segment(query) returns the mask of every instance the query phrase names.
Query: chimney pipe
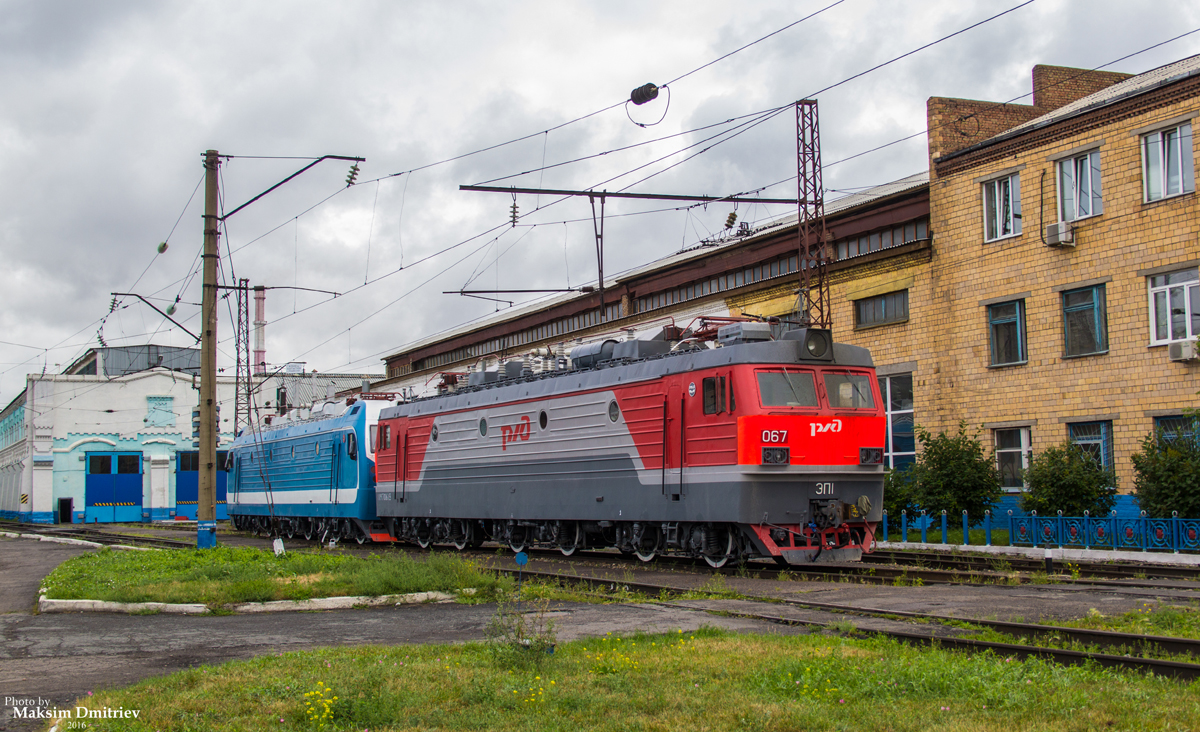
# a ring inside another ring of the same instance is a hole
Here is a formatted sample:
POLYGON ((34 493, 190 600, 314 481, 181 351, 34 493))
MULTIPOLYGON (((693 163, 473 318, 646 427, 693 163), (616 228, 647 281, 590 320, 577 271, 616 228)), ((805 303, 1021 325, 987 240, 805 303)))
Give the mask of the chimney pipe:
POLYGON ((254 344, 252 372, 257 375, 266 374, 265 343, 265 328, 266 324, 265 313, 265 286, 254 286, 255 313, 254 326, 254 344))

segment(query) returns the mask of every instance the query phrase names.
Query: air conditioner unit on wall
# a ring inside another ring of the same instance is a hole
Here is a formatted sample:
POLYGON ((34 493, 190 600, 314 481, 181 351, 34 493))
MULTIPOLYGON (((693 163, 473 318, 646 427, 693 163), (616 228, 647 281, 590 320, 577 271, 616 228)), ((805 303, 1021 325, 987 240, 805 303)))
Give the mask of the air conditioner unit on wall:
POLYGON ((1196 341, 1182 341, 1168 344, 1168 352, 1170 360, 1174 362, 1196 361, 1199 356, 1196 341))
POLYGON ((1072 226, 1070 222, 1061 222, 1048 225, 1045 230, 1045 237, 1047 245, 1056 247, 1067 246, 1074 247, 1073 230, 1072 226))

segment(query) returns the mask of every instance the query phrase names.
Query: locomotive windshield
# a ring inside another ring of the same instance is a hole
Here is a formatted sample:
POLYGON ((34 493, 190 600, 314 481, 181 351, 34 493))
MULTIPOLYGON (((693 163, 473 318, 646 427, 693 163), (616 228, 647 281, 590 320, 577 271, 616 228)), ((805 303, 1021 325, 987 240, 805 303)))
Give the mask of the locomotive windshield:
POLYGON ((828 372, 824 374, 826 396, 832 409, 874 409, 875 405, 869 376, 863 374, 840 372, 828 372))
POLYGON ((812 373, 807 371, 784 371, 761 371, 756 374, 757 378, 761 402, 764 407, 818 407, 819 405, 812 373))

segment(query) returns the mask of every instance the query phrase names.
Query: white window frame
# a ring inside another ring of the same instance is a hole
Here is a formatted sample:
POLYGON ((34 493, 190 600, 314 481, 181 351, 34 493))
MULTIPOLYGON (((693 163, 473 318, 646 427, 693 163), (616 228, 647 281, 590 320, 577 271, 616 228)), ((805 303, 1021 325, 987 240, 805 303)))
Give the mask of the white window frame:
POLYGON ((1058 198, 1059 222, 1075 221, 1101 215, 1103 211, 1100 150, 1096 149, 1058 161, 1057 166, 1058 198))
POLYGON ((1019 173, 1015 173, 984 182, 981 184, 984 219, 984 242, 990 242, 1019 236, 1022 232, 1022 222, 1019 173))
POLYGON ((876 376, 881 388, 881 398, 885 410, 886 426, 885 467, 889 469, 895 469, 895 457, 912 458, 905 465, 915 461, 916 456, 915 411, 915 383, 912 373, 897 373, 888 375, 876 376), (894 417, 899 416, 902 420, 906 414, 909 418, 913 431, 912 435, 914 442, 913 451, 899 451, 895 450, 894 431, 894 417), (910 389, 913 393, 914 406, 906 409, 893 409, 891 396, 893 379, 906 378, 910 381, 910 389))
POLYGON ((1194 267, 1147 276, 1150 341, 1151 346, 1161 345, 1193 339, 1200 335, 1199 329, 1193 328, 1192 323, 1200 304, 1200 272, 1194 267), (1181 337, 1173 337, 1171 326, 1170 307, 1172 290, 1178 291, 1184 307, 1184 321, 1185 335, 1181 337), (1157 329, 1159 304, 1168 309, 1165 320, 1166 337, 1160 337, 1157 329), (1173 275, 1195 273, 1197 278, 1168 284, 1166 281, 1173 275), (1160 277, 1165 283, 1155 286, 1154 281, 1160 277))
POLYGON ((1142 136, 1141 141, 1142 170, 1144 202, 1148 203, 1194 192, 1194 167, 1192 129, 1190 121, 1178 125, 1161 129, 1142 136), (1177 190, 1171 190, 1171 177, 1172 162, 1178 174, 1177 190))
POLYGON ((1022 482, 1022 487, 1004 486, 1003 490, 1008 493, 1016 493, 1028 489, 1028 483, 1024 476, 1029 467, 1032 452, 1031 445, 1031 427, 1023 426, 1024 427, 997 428, 993 429, 993 448, 997 469, 1001 470, 1000 455, 1004 454, 1019 453, 1021 458, 1022 482), (1020 448, 1000 448, 999 443, 1000 432, 1020 431, 1020 448))

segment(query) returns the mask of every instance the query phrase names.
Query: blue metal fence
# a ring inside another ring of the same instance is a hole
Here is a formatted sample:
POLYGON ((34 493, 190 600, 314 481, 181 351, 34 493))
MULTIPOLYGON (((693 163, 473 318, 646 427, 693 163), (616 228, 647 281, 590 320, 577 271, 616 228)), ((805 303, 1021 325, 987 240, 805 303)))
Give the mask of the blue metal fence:
MULTIPOLYGON (((1008 529, 1008 546, 1039 546, 1067 548, 1156 551, 1200 551, 1200 519, 1181 519, 1176 512, 1170 519, 1149 518, 1144 511, 1138 517, 1120 516, 1114 509, 1109 516, 1093 517, 1086 512, 1083 517, 1042 516, 1033 511, 1028 515, 1015 515, 1010 509, 1005 516, 999 518, 999 526, 1008 529)), ((922 510, 911 523, 906 510, 900 513, 900 543, 908 542, 910 528, 920 529, 921 543, 928 544, 930 530, 936 519, 922 510)), ((991 547, 994 519, 991 511, 986 511, 982 523, 986 545, 991 547)), ((948 515, 942 510, 939 523, 941 544, 948 544, 948 515)), ((970 545, 970 527, 973 523, 965 510, 962 515, 963 544, 970 545)), ((885 510, 881 529, 886 540, 889 535, 889 517, 885 510)))

